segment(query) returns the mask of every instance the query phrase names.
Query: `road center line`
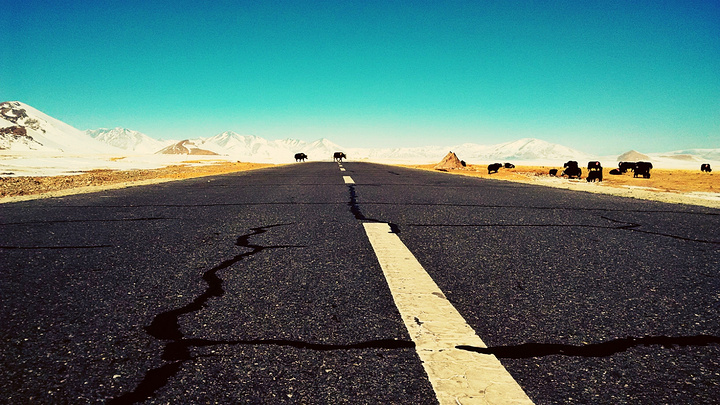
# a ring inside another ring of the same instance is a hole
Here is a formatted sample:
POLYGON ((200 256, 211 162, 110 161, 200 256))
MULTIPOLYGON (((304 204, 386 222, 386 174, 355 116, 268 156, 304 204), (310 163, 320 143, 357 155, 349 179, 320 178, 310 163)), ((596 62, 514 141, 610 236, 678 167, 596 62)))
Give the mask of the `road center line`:
POLYGON ((416 345, 416 349, 435 392, 440 404, 485 403, 490 404, 533 403, 495 356, 482 354, 456 349, 456 345, 486 346, 460 314, 445 297, 443 293, 413 255, 386 223, 363 223, 366 233, 375 252, 401 316, 410 335, 416 345))
POLYGON ((350 177, 352 176, 343 176, 343 178, 346 184, 355 184, 354 180, 350 177))
POLYGON ((341 171, 346 171, 346 169, 341 167, 340 170, 341 171))

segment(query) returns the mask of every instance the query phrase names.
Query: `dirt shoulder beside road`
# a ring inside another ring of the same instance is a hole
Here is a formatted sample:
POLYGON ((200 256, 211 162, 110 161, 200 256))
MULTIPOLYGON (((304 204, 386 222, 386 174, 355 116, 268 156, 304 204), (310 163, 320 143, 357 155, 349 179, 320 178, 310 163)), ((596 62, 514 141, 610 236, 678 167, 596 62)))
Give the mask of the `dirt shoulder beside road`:
MULTIPOLYGON (((583 179, 579 180, 550 176, 549 171, 554 168, 561 172, 563 167, 539 166, 518 166, 512 169, 500 169, 498 173, 488 174, 487 166, 469 165, 466 168, 446 171, 452 174, 511 181, 596 193, 608 194, 626 197, 659 201, 671 203, 698 205, 714 208, 720 208, 720 178, 717 173, 704 173, 697 170, 652 169, 650 179, 634 178, 632 172, 621 175, 608 175, 608 168, 604 169, 604 177, 602 182, 586 182, 587 170, 583 168, 583 179)), ((434 165, 403 165, 406 167, 427 170, 433 170, 434 165)))
POLYGON ((266 164, 234 162, 194 165, 198 162, 188 161, 183 164, 169 166, 157 169, 135 170, 94 170, 75 175, 63 176, 11 177, 0 177, 0 203, 62 196, 66 195, 93 192, 109 189, 126 187, 221 174, 257 169, 274 165, 266 164))

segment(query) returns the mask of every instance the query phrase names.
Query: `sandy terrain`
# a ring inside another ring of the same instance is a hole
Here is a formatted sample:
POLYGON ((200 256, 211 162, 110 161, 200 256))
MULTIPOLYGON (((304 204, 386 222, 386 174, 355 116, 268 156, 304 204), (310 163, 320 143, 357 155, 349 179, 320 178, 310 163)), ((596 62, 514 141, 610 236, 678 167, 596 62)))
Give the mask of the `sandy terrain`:
POLYGON ((91 170, 80 174, 67 176, 9 177, 0 177, 0 203, 61 196, 73 194, 94 192, 106 189, 121 188, 139 185, 236 172, 261 168, 275 165, 267 164, 232 162, 221 162, 197 165, 196 161, 187 161, 183 164, 154 169, 132 170, 91 170))
MULTIPOLYGON (((448 170, 447 173, 520 182, 588 192, 608 194, 633 198, 653 200, 671 203, 699 205, 715 208, 720 208, 720 179, 717 172, 705 173, 695 170, 669 169, 651 169, 651 179, 634 178, 632 172, 621 175, 608 175, 609 168, 605 168, 603 182, 593 182, 589 183, 584 179, 587 175, 587 169, 583 169, 583 180, 578 180, 549 176, 549 170, 555 168, 562 173, 562 167, 542 166, 518 166, 513 169, 500 169, 498 173, 488 174, 487 166, 469 165, 465 169, 448 170)), ((434 164, 428 165, 410 165, 405 167, 427 170, 433 170, 434 164)))

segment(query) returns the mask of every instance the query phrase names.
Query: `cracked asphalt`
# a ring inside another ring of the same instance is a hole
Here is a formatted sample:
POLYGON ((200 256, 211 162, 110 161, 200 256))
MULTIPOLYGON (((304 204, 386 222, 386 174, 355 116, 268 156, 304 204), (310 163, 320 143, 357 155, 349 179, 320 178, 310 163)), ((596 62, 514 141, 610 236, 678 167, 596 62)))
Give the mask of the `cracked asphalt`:
POLYGON ((1 304, 0 399, 5 403, 340 403, 435 403, 434 395, 361 225, 368 221, 387 222, 489 348, 465 348, 497 356, 535 403, 716 403, 720 382, 720 211, 702 207, 667 204, 354 162, 344 162, 345 173, 335 163, 319 162, 51 199, 0 205, 1 304), (355 184, 345 184, 342 175, 351 176, 355 184))

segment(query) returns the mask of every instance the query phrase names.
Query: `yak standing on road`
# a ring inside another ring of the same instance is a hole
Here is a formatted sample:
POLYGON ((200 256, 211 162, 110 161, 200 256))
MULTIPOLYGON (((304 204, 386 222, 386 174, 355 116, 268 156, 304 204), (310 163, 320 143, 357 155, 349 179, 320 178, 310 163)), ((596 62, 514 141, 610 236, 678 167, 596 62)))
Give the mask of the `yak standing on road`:
POLYGON ((297 153, 296 155, 295 153, 295 158, 296 162, 303 162, 308 158, 306 154, 304 153, 297 153))
POLYGON ((342 162, 342 160, 346 158, 346 155, 342 152, 335 152, 333 156, 334 160, 337 161, 342 162))

